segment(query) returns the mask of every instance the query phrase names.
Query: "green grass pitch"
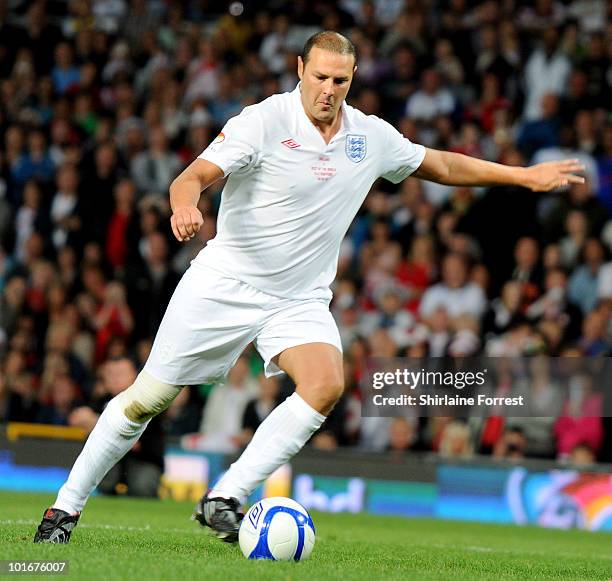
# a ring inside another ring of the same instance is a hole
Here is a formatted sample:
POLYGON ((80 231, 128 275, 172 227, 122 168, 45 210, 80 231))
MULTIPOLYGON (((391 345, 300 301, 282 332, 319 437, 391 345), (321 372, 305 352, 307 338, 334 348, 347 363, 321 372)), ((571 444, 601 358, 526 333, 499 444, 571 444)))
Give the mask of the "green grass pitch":
POLYGON ((612 534, 547 530, 537 528, 490 525, 423 519, 410 519, 361 515, 312 513, 318 537, 310 560, 302 563, 255 562, 244 559, 238 547, 222 543, 190 519, 192 503, 96 497, 91 499, 68 545, 33 545, 32 538, 42 513, 53 499, 50 495, 9 493, 0 493, 0 559, 37 560, 69 560, 68 579, 141 580, 169 579, 187 581, 192 579, 253 581, 258 579, 305 580, 337 579, 377 581, 391 579, 462 579, 466 580, 545 579, 612 580, 612 534))

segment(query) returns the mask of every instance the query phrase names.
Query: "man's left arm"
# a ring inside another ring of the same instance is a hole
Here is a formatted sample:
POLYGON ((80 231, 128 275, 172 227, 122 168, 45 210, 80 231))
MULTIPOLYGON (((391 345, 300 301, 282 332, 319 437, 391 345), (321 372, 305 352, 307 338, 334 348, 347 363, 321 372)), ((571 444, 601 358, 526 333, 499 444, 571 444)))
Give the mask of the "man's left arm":
POLYGON ((572 159, 542 163, 528 167, 520 167, 508 166, 471 157, 462 154, 426 148, 425 156, 420 166, 411 176, 447 185, 462 186, 486 186, 511 185, 524 187, 534 191, 547 191, 574 183, 584 183, 585 178, 575 173, 584 171, 584 167, 577 159, 572 159))

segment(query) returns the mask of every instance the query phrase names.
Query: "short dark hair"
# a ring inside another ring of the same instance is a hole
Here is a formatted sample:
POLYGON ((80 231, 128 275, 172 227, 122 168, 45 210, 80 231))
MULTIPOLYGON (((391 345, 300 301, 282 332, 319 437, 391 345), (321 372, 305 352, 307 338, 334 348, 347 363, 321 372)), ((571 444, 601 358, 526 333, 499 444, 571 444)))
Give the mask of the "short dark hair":
POLYGON ((335 53, 340 54, 353 55, 355 65, 357 58, 355 46, 349 39, 342 35, 334 31, 327 30, 312 35, 307 41, 303 49, 302 58, 304 65, 307 63, 312 48, 315 47, 335 53))

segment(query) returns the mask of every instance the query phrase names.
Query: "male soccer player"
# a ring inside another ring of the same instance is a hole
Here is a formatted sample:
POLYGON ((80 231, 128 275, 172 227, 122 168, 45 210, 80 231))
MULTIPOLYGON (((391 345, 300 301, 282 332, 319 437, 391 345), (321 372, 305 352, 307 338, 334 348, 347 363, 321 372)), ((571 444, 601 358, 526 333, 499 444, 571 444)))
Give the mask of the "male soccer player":
POLYGON ((264 360, 267 375, 286 372, 296 384, 296 390, 266 418, 241 456, 198 504, 195 517, 225 541, 236 542, 241 515, 239 509, 246 496, 273 471, 294 456, 321 425, 344 389, 340 337, 328 308, 340 243, 374 181, 382 176, 396 183, 411 175, 449 185, 483 185, 516 184, 539 192, 584 180, 573 173, 583 169, 575 160, 545 163, 526 168, 508 167, 458 154, 432 150, 412 143, 383 120, 362 113, 344 103, 357 65, 353 43, 336 32, 324 31, 310 37, 298 62, 299 85, 293 92, 272 96, 230 120, 210 146, 171 184, 172 230, 179 242, 192 238, 204 221, 197 206, 201 192, 219 179, 227 177, 218 218, 218 234, 198 255, 176 288, 156 337, 149 360, 133 385, 109 402, 54 503, 45 513, 34 541, 67 542, 87 499, 104 475, 137 441, 151 417, 165 410, 183 386, 222 379, 247 345, 253 340, 264 360))

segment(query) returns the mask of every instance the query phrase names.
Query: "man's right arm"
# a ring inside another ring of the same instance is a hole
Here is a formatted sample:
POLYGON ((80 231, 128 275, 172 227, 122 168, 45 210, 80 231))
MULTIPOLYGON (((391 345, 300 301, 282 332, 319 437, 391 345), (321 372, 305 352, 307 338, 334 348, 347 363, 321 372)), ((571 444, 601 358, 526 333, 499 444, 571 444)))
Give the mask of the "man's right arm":
POLYGON ((170 187, 170 202, 173 213, 171 219, 171 226, 174 234, 178 241, 185 241, 191 239, 199 230, 203 222, 202 214, 197 207, 198 202, 202 191, 223 177, 224 173, 221 168, 209 161, 198 158, 191 163, 172 183, 170 187))

